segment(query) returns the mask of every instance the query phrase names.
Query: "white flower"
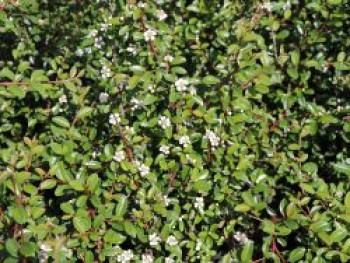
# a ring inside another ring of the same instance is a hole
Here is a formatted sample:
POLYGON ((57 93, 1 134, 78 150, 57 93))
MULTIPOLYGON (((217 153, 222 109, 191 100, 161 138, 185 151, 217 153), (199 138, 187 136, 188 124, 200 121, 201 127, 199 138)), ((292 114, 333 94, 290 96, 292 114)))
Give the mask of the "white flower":
POLYGON ((159 21, 163 21, 169 16, 163 11, 165 10, 158 10, 157 12, 157 16, 159 21))
POLYGON ((272 153, 274 152, 267 152, 267 157, 271 158, 271 156, 272 158, 274 154, 272 153))
POLYGON ((181 136, 179 139, 179 143, 185 147, 189 146, 191 142, 189 136, 185 135, 181 136))
POLYGON ((125 155, 124 151, 119 151, 115 152, 113 159, 117 162, 120 162, 125 159, 125 155))
POLYGON ((199 251, 200 250, 202 245, 202 241, 200 240, 198 240, 196 244, 196 249, 195 247, 196 251, 199 251))
POLYGON ((123 83, 119 83, 117 88, 120 90, 120 91, 125 89, 126 87, 127 86, 123 83))
POLYGON ((168 237, 166 241, 166 243, 170 246, 174 246, 178 244, 178 243, 177 239, 173 236, 172 235, 168 237))
POLYGON ((291 4, 289 0, 283 5, 283 10, 285 11, 290 9, 291 8, 291 4))
POLYGON ((155 85, 150 85, 147 89, 149 92, 154 93, 155 91, 155 85))
POLYGON ((181 92, 182 92, 187 90, 187 86, 189 83, 189 81, 183 78, 178 79, 175 83, 176 89, 181 92))
POLYGON ((170 119, 165 116, 161 116, 159 120, 158 121, 158 125, 162 127, 162 129, 166 129, 166 128, 171 126, 171 123, 170 119))
MULTIPOLYGON (((102 47, 102 43, 98 42, 95 42, 94 46, 98 49, 101 49, 102 47)), ((105 76, 104 78, 106 78, 105 76)), ((108 77, 108 76, 107 75, 107 77, 108 77)))
POLYGON ((99 97, 99 101, 102 103, 106 103, 107 102, 109 97, 108 93, 104 92, 100 93, 99 97))
POLYGON ((335 195, 340 198, 343 196, 343 192, 341 191, 336 191, 335 195))
POLYGON ((169 54, 165 56, 164 59, 165 62, 170 63, 174 60, 174 57, 169 54))
POLYGON ((48 257, 48 253, 53 250, 52 249, 51 245, 43 243, 40 247, 39 256, 39 263, 42 263, 47 262, 48 257))
POLYGON ((143 106, 143 102, 142 101, 137 99, 133 97, 131 100, 131 102, 133 105, 131 109, 133 110, 131 111, 133 111, 142 107, 143 106))
POLYGON ((165 145, 162 145, 159 149, 159 151, 167 155, 168 154, 170 153, 170 147, 165 145))
POLYGON ((110 114, 109 119, 109 123, 113 125, 117 125, 121 120, 120 115, 117 113, 113 113, 115 114, 110 114))
POLYGON ((86 49, 85 47, 85 52, 89 54, 93 53, 92 52, 92 48, 91 47, 87 47, 86 49))
POLYGON ((84 53, 85 52, 81 49, 79 48, 75 51, 75 55, 79 57, 81 57, 84 53))
POLYGON ((200 211, 202 214, 203 212, 204 205, 204 201, 203 197, 196 197, 194 205, 194 207, 200 211))
POLYGON ((96 29, 92 29, 92 31, 91 29, 88 35, 88 37, 97 37, 95 36, 99 33, 98 32, 96 29))
POLYGON ((139 9, 140 8, 145 8, 146 7, 146 3, 140 2, 138 4, 139 9))
POLYGON ((297 25, 297 29, 300 35, 303 35, 303 30, 300 25, 297 25))
POLYGON ((195 88, 194 87, 190 87, 189 92, 191 95, 196 95, 196 93, 197 93, 195 88))
POLYGON ((94 46, 99 49, 103 48, 102 47, 103 42, 103 38, 101 37, 96 37, 95 40, 94 46))
POLYGON ((71 258, 73 254, 73 251, 72 250, 67 248, 68 247, 63 246, 61 249, 61 251, 63 251, 65 256, 69 258, 71 258))
POLYGON ((153 263, 154 259, 154 257, 152 255, 148 254, 143 254, 142 257, 142 263, 153 263))
POLYGON ((325 73, 328 71, 328 67, 324 62, 322 65, 322 72, 325 73))
POLYGON ((215 133, 209 130, 207 130, 206 133, 205 137, 210 141, 211 146, 215 147, 219 145, 219 137, 217 137, 215 133))
POLYGON ((101 27, 100 30, 103 31, 107 31, 109 26, 112 24, 104 23, 100 25, 102 26, 101 27))
POLYGON ((139 172, 142 177, 143 177, 149 174, 150 170, 150 168, 144 164, 142 164, 138 169, 139 172))
POLYGON ((145 41, 154 41, 155 39, 156 34, 157 36, 157 31, 154 29, 149 29, 145 31, 144 34, 145 41))
POLYGON ((101 154, 97 151, 95 149, 92 153, 92 158, 94 159, 101 154))
POLYGON ((29 62, 32 64, 36 63, 35 62, 35 58, 32 56, 29 57, 29 62))
POLYGON ((67 103, 67 96, 66 95, 63 95, 59 98, 59 102, 60 104, 67 103))
POLYGON ((128 134, 133 135, 135 132, 133 127, 127 126, 125 128, 125 132, 128 134))
POLYGON ((247 237, 246 234, 238 231, 238 232, 235 233, 233 237, 234 237, 235 240, 243 244, 244 244, 250 241, 247 237))
POLYGON ((129 45, 126 50, 128 52, 134 54, 132 55, 136 55, 137 51, 136 47, 133 45, 129 45))
POLYGON ((38 262, 41 263, 46 263, 48 259, 48 255, 47 252, 43 251, 39 251, 38 256, 38 262))
POLYGON ((111 69, 108 67, 104 65, 101 70, 101 72, 102 78, 106 78, 111 77, 112 73, 111 74, 111 69))
POLYGON ((196 162, 197 161, 189 156, 191 155, 186 154, 186 158, 188 161, 190 163, 194 165, 196 162))
POLYGON ((117 260, 119 262, 125 263, 130 261, 133 257, 133 252, 129 249, 130 250, 123 251, 122 254, 118 255, 117 260))
POLYGON ((172 258, 168 257, 166 258, 165 259, 165 263, 174 263, 175 262, 172 258))
POLYGON ((273 7, 273 4, 269 2, 265 2, 262 6, 262 8, 269 12, 271 12, 273 7))
POLYGON ((23 229, 22 233, 24 234, 29 233, 33 232, 32 231, 28 229, 23 229))
POLYGON ((150 246, 157 246, 161 240, 161 239, 156 233, 152 233, 154 234, 149 235, 149 242, 150 246))
POLYGON ((170 203, 170 198, 169 200, 168 196, 164 195, 163 198, 165 205, 166 206, 168 206, 170 203))
POLYGON ((52 251, 52 249, 51 245, 44 243, 40 246, 40 250, 47 253, 51 251, 52 251))
POLYGON ((256 183, 258 183, 262 180, 266 178, 268 176, 265 174, 261 174, 261 176, 260 174, 256 180, 256 183))

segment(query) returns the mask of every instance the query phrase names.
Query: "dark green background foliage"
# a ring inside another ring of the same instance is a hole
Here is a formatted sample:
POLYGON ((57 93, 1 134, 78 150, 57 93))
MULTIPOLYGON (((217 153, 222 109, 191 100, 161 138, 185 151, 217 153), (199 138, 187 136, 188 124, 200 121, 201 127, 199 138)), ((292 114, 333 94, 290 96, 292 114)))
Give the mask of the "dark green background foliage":
POLYGON ((0 150, 0 262, 128 262, 220 262, 350 262, 350 160, 349 153, 350 111, 350 36, 350 4, 348 0, 297 0, 268 2, 258 1, 201 0, 115 1, 51 0, 5 0, 0 5, 0 150))

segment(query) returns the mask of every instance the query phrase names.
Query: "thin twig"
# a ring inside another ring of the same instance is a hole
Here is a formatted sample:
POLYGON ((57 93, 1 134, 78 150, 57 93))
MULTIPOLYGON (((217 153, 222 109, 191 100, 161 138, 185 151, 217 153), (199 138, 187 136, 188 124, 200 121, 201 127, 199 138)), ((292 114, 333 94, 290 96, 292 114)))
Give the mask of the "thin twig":
MULTIPOLYGON (((0 86, 9 86, 14 85, 27 86, 33 83, 38 83, 34 81, 32 82, 0 82, 0 86)), ((47 81, 38 81, 39 83, 46 84, 60 84, 73 80, 77 79, 75 78, 71 78, 63 80, 47 81)))

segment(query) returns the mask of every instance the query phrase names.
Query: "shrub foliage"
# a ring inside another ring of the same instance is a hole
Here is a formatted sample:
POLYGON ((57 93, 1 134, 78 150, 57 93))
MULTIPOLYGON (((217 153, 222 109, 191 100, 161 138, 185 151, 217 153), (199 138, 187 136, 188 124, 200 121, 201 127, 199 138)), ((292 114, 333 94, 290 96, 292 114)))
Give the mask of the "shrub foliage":
POLYGON ((350 262, 350 161, 349 157, 350 107, 350 56, 349 52, 350 4, 348 0, 233 1, 227 0, 159 0, 155 1, 95 0, 3 0, 0 6, 0 262, 315 262, 350 262))

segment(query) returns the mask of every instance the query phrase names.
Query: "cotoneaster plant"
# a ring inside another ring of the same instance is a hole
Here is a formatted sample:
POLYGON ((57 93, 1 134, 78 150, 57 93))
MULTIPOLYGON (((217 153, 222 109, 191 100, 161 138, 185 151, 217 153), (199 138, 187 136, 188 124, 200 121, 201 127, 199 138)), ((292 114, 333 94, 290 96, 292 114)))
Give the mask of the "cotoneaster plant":
POLYGON ((350 160, 349 153, 350 111, 349 0, 232 1, 224 0, 91 1, 5 0, 0 2, 0 262, 19 262, 167 262, 255 262, 348 262, 350 258, 350 160))

